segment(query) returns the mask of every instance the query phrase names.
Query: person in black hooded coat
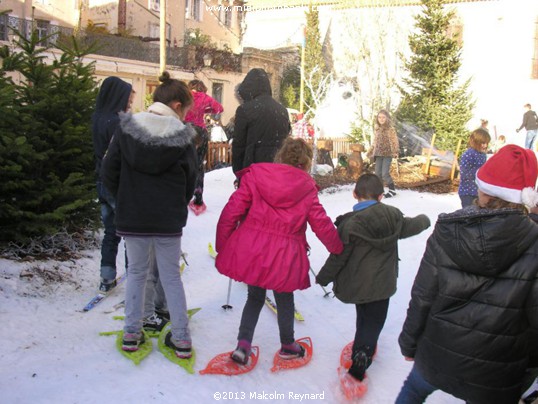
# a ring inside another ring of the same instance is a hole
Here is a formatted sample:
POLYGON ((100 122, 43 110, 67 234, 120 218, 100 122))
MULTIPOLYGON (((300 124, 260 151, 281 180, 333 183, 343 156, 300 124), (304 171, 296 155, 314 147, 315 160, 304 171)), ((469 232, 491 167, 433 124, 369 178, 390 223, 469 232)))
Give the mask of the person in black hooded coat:
POLYGON ((524 383, 525 372, 538 366, 538 225, 528 217, 525 205, 533 209, 538 203, 538 194, 534 188, 537 180, 537 159, 533 152, 515 145, 507 145, 487 161, 477 172, 478 203, 449 214, 441 214, 426 247, 412 290, 412 296, 399 340, 401 351, 405 358, 414 362, 414 366, 396 400, 397 404, 422 403, 429 394, 439 389, 473 404, 517 404, 525 388, 524 383))
POLYGON ((115 200, 103 184, 100 172, 102 161, 113 135, 120 123, 119 113, 129 110, 132 102, 133 94, 132 85, 116 77, 112 76, 106 78, 102 83, 96 101, 95 111, 92 117, 92 133, 96 166, 96 184, 99 201, 101 205, 101 216, 104 227, 104 235, 101 247, 100 284, 99 291, 106 292, 116 285, 116 259, 120 237, 116 235, 115 218, 115 200))
POLYGON ((272 162, 284 139, 290 134, 291 128, 288 112, 285 107, 272 98, 272 91, 267 73, 263 69, 255 68, 249 71, 237 90, 243 102, 236 110, 235 119, 234 136, 232 144, 232 164, 233 172, 236 173, 254 163, 265 162, 272 162))

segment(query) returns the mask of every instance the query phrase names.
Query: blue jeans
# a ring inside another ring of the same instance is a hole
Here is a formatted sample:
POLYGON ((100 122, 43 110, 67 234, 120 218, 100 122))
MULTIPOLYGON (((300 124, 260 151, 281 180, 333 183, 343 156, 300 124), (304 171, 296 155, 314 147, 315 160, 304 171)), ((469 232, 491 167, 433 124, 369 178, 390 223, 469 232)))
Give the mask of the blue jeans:
POLYGON ((101 204, 101 217, 104 227, 104 235, 101 247, 101 263, 100 274, 101 278, 109 281, 116 278, 116 259, 118 248, 121 238, 116 235, 116 228, 114 223, 115 217, 115 200, 105 187, 101 181, 98 181, 96 185, 100 204, 101 204))
POLYGON ((525 147, 525 148, 530 149, 532 149, 534 141, 538 133, 538 130, 536 129, 532 129, 534 130, 527 130, 526 134, 525 147))
POLYGON ((390 174, 390 170, 392 161, 392 157, 388 156, 375 156, 375 173, 383 182, 389 186, 389 189, 394 189, 394 183, 392 178, 390 174))
POLYGON ((426 381, 422 376, 414 365, 410 373, 405 381, 399 394, 394 404, 416 404, 423 403, 430 394, 437 390, 437 388, 426 381))

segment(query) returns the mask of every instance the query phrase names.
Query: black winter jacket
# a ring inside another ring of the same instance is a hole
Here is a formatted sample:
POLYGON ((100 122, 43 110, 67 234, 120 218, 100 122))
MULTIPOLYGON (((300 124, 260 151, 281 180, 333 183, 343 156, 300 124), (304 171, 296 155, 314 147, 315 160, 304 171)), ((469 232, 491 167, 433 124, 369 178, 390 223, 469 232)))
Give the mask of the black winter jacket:
POLYGON ((116 197, 116 225, 118 236, 145 236, 149 235, 172 236, 180 236, 187 220, 187 205, 193 195, 197 170, 197 159, 193 140, 195 135, 193 129, 174 117, 158 115, 146 112, 134 114, 121 114, 120 128, 113 137, 108 151, 104 158, 101 173, 105 186, 116 197))
POLYGON ((333 290, 337 298, 345 303, 362 304, 390 298, 396 291, 398 271, 398 240, 416 235, 431 225, 427 216, 421 215, 414 218, 406 218, 399 209, 379 202, 362 210, 351 212, 337 218, 335 223, 344 246, 344 250, 340 255, 331 254, 317 276, 315 281, 324 286, 333 281, 333 290))
POLYGON ((256 68, 249 71, 239 87, 238 92, 244 103, 237 108, 235 116, 234 138, 232 144, 232 166, 234 174, 254 163, 267 162, 272 162, 283 141, 290 133, 291 128, 286 108, 273 99, 269 80, 266 71, 256 68))
POLYGON ((102 84, 97 97, 95 111, 92 117, 92 133, 97 175, 99 176, 102 160, 108 148, 113 135, 120 123, 119 113, 127 111, 130 96, 132 91, 132 85, 117 77, 112 76, 105 79, 102 84))
POLYGON ((474 206, 451 213, 441 215, 429 240, 412 289, 412 296, 399 342, 403 355, 414 358, 418 370, 429 383, 459 398, 475 403, 516 404, 521 394, 521 385, 525 368, 538 366, 538 225, 521 212, 513 209, 485 210, 474 206))

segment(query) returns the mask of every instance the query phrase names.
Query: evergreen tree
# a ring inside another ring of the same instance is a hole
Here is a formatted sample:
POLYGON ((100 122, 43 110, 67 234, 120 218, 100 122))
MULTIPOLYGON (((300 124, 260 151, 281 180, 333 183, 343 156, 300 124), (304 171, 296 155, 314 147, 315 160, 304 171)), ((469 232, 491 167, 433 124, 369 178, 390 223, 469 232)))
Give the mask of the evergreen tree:
POLYGON ((22 36, 18 43, 19 51, 14 53, 6 46, 0 49, 2 64, 0 71, 0 114, 4 117, 0 121, 0 167, 3 176, 0 184, 0 242, 25 243, 32 239, 53 235, 63 229, 74 232, 99 223, 95 191, 93 152, 90 123, 98 87, 93 77, 94 64, 84 64, 82 58, 92 49, 80 49, 74 38, 68 46, 56 45, 63 52, 47 63, 47 48, 41 47, 37 32, 34 31, 28 40, 22 36), (16 82, 10 77, 16 72, 22 79, 16 82))
POLYGON ((299 101, 300 83, 300 69, 295 65, 289 65, 284 71, 280 87, 280 96, 282 104, 286 107, 295 109, 299 110, 300 106, 299 107, 300 99, 299 101))
MULTIPOLYGON (((318 89, 319 85, 327 74, 327 69, 324 57, 322 51, 322 46, 320 38, 319 23, 319 13, 316 8, 314 10, 310 2, 308 10, 305 14, 306 18, 305 38, 304 79, 309 81, 312 89, 318 89)), ((314 97, 311 92, 311 91, 305 90, 305 102, 308 108, 316 108, 314 97)))
POLYGON ((409 60, 405 61, 405 67, 408 72, 408 77, 404 79, 405 87, 401 89, 402 95, 402 100, 396 115, 398 121, 414 125, 421 131, 436 131, 436 141, 435 145, 438 149, 455 150, 458 139, 467 137, 465 125, 471 117, 474 104, 468 91, 469 80, 458 87, 458 72, 461 65, 461 47, 456 37, 448 34, 451 20, 455 12, 443 10, 443 0, 422 0, 422 13, 415 17, 417 32, 409 36, 409 43, 412 54, 409 60))

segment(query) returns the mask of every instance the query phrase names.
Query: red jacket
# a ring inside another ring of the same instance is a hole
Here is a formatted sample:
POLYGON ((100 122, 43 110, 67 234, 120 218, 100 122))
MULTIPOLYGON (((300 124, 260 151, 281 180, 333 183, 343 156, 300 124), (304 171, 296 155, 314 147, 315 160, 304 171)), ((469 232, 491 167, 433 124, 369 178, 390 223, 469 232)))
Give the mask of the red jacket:
POLYGON ((305 289, 310 286, 309 271, 310 264, 307 255, 306 225, 309 223, 313 231, 331 253, 338 254, 342 252, 343 246, 336 229, 319 201, 317 185, 309 174, 300 169, 285 164, 267 163, 254 164, 240 172, 241 182, 239 189, 234 192, 222 212, 217 225, 216 248, 219 253, 216 260, 216 266, 219 272, 237 281, 279 292, 292 292, 298 289, 305 289))

